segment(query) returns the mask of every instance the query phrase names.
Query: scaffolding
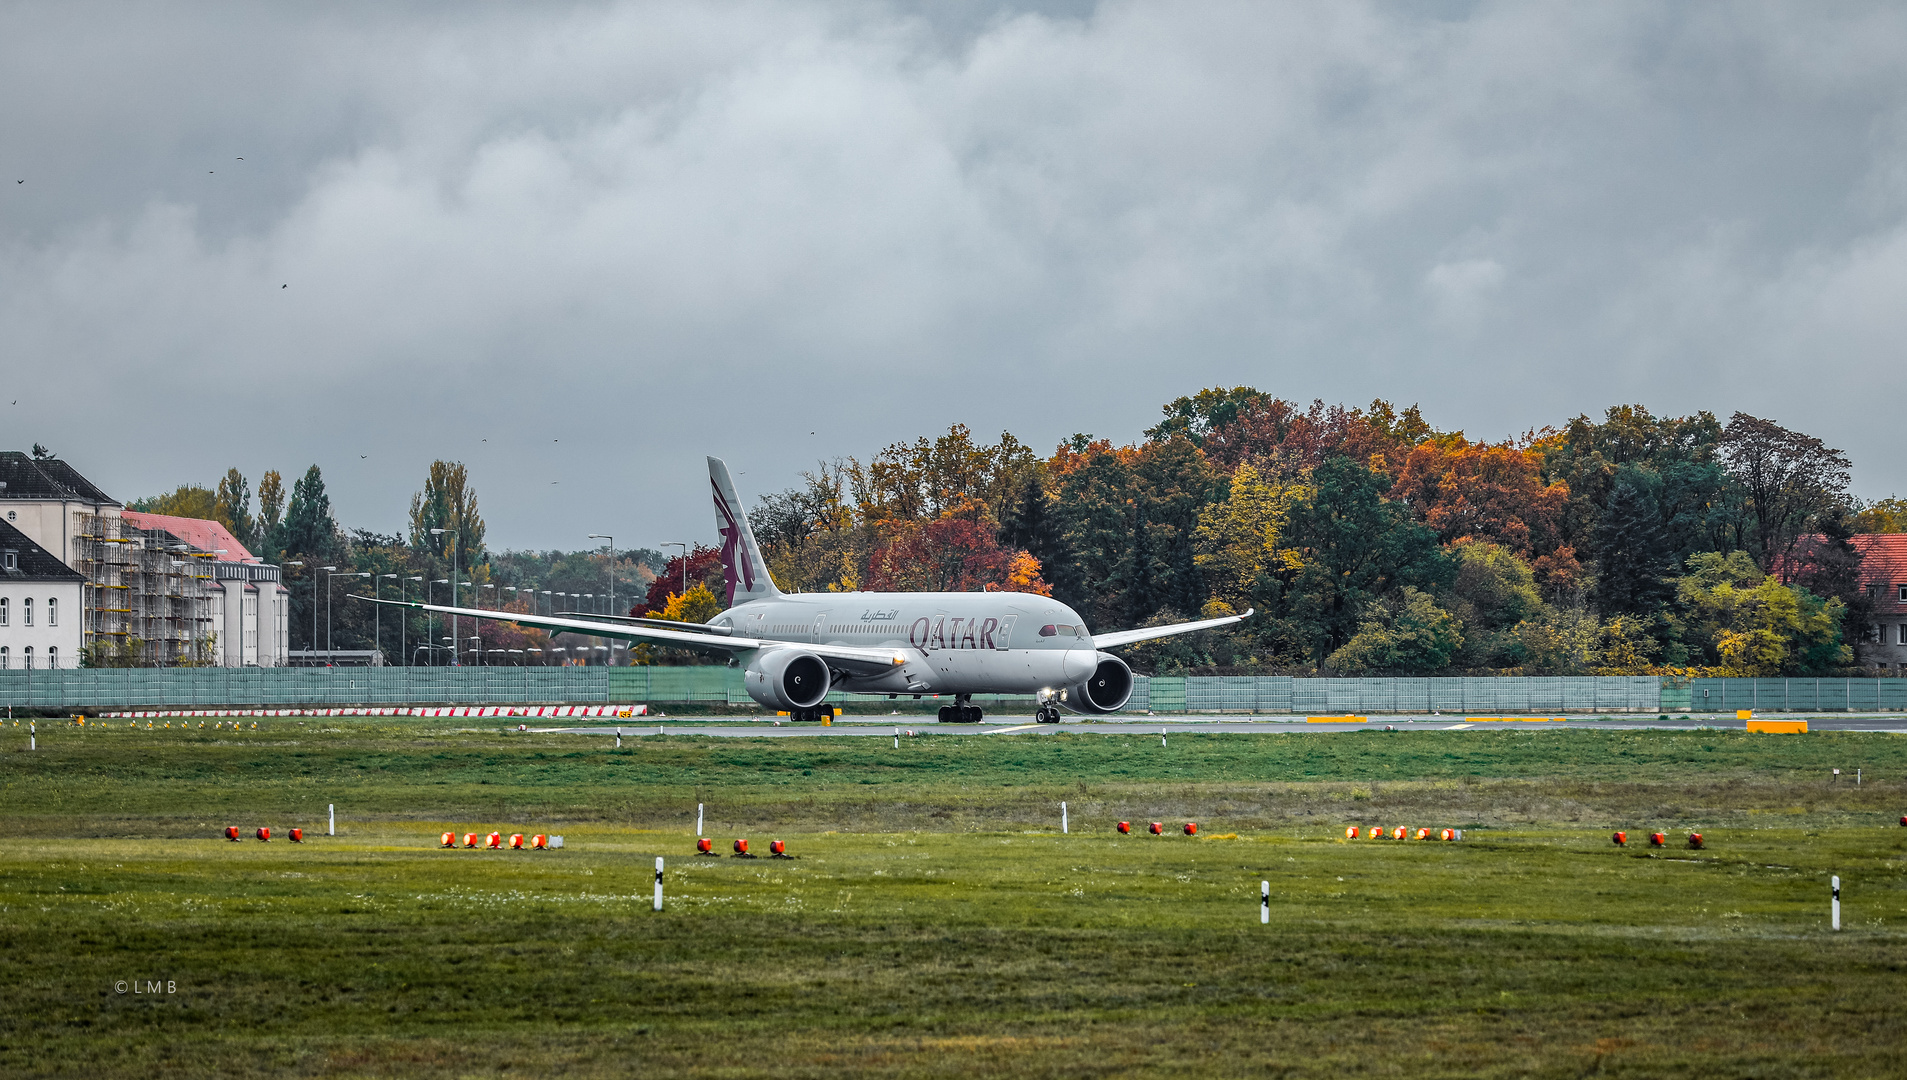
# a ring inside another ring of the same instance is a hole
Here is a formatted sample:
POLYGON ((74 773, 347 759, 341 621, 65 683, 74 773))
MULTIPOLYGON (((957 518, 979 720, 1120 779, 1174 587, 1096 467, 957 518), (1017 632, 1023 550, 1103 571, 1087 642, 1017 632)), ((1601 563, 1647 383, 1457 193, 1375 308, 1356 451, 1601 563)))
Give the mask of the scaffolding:
POLYGON ((162 529, 142 529, 116 515, 76 514, 74 544, 74 568, 86 579, 82 587, 83 645, 91 655, 104 650, 140 666, 183 666, 212 664, 215 657, 213 601, 214 553, 201 551, 162 529))

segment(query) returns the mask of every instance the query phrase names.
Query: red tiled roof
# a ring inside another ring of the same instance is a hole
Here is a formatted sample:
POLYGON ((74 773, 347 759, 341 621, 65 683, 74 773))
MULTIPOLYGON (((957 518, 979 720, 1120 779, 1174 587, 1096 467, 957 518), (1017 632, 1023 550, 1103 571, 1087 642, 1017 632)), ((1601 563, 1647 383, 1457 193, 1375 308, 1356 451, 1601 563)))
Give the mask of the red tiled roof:
POLYGON ((1863 556, 1861 576, 1863 585, 1890 585, 1907 584, 1907 534, 1857 534, 1850 539, 1863 556))
POLYGON ((163 530, 201 551, 224 553, 215 555, 218 561, 231 562, 253 562, 258 561, 222 524, 216 521, 130 511, 123 511, 123 517, 138 528, 163 530))

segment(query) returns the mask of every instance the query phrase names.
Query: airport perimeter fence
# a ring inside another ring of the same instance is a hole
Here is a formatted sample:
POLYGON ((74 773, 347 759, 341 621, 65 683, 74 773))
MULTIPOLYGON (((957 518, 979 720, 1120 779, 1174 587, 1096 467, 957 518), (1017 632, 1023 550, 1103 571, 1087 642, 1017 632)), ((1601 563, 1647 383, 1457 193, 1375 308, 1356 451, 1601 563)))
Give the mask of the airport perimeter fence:
MULTIPOLYGON (((0 670, 0 705, 40 709, 107 709, 175 706, 228 707, 642 703, 749 705, 738 667, 259 668, 0 670)), ((1278 715, 1416 714, 1485 715, 1763 711, 1907 711, 1907 679, 1680 679, 1649 676, 1591 677, 1307 678, 1276 676, 1138 677, 1126 713, 1252 713, 1278 715)), ((1030 695, 975 695, 974 702, 993 711, 1028 711, 1034 706, 1030 695)), ((829 700, 839 703, 871 699, 836 693, 829 700)))

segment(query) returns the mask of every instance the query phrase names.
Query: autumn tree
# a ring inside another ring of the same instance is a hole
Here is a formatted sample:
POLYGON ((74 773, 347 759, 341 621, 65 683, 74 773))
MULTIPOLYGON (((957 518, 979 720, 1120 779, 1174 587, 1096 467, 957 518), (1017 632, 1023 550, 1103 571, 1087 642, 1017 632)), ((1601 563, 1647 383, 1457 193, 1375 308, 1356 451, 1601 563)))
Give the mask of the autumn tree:
POLYGON ((1794 543, 1820 514, 1845 502, 1852 464, 1843 452, 1826 446, 1820 439, 1781 427, 1773 422, 1738 412, 1732 416, 1722 438, 1721 455, 1746 495, 1751 547, 1765 571, 1792 554, 1794 543))
POLYGON ((438 460, 431 463, 423 491, 413 495, 409 510, 411 547, 435 559, 449 563, 453 560, 462 567, 474 567, 486 562, 485 526, 478 509, 476 492, 469 484, 466 467, 461 463, 438 460))
POLYGON ((667 560, 649 587, 642 603, 631 608, 629 614, 641 616, 666 610, 673 597, 692 592, 699 583, 717 598, 725 596, 725 580, 719 549, 697 543, 685 555, 678 555, 667 560), (685 561, 688 590, 683 588, 685 561))
POLYGON ((216 519, 217 497, 214 491, 201 485, 183 484, 171 493, 139 499, 128 504, 127 508, 139 512, 171 516, 212 520, 216 519))
POLYGON ((1253 464, 1242 464, 1231 477, 1227 499, 1203 507, 1195 531, 1195 562, 1212 595, 1235 610, 1246 610, 1266 574, 1294 571, 1299 564, 1296 553, 1282 547, 1292 506, 1309 495, 1309 488, 1302 483, 1277 481, 1262 475, 1253 464))
POLYGON ((1447 543, 1463 538, 1478 538, 1502 545, 1527 561, 1554 552, 1561 542, 1561 523, 1569 492, 1561 481, 1544 482, 1541 475, 1542 455, 1507 444, 1472 443, 1457 435, 1442 440, 1421 443, 1407 451, 1397 466, 1389 497, 1407 505, 1415 517, 1447 543))

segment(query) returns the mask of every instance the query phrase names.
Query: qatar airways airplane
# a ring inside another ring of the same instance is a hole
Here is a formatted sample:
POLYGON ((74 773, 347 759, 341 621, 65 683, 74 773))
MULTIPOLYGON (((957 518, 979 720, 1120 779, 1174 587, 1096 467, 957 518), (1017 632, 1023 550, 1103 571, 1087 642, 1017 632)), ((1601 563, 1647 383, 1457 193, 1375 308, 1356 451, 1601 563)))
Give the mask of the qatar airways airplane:
POLYGON ((708 458, 728 607, 705 625, 630 617, 585 616, 569 612, 550 617, 362 597, 356 599, 448 615, 506 621, 545 629, 723 653, 744 669, 744 686, 754 701, 802 720, 818 719, 829 691, 886 696, 952 695, 956 704, 940 708, 941 722, 979 722, 983 712, 969 702, 973 693, 1034 695, 1039 722, 1058 723, 1062 708, 1083 714, 1104 714, 1124 707, 1134 684, 1128 665, 1104 649, 1238 623, 1251 614, 1094 635, 1075 611, 1046 595, 1012 592, 894 593, 782 593, 772 581, 723 461, 708 458))

